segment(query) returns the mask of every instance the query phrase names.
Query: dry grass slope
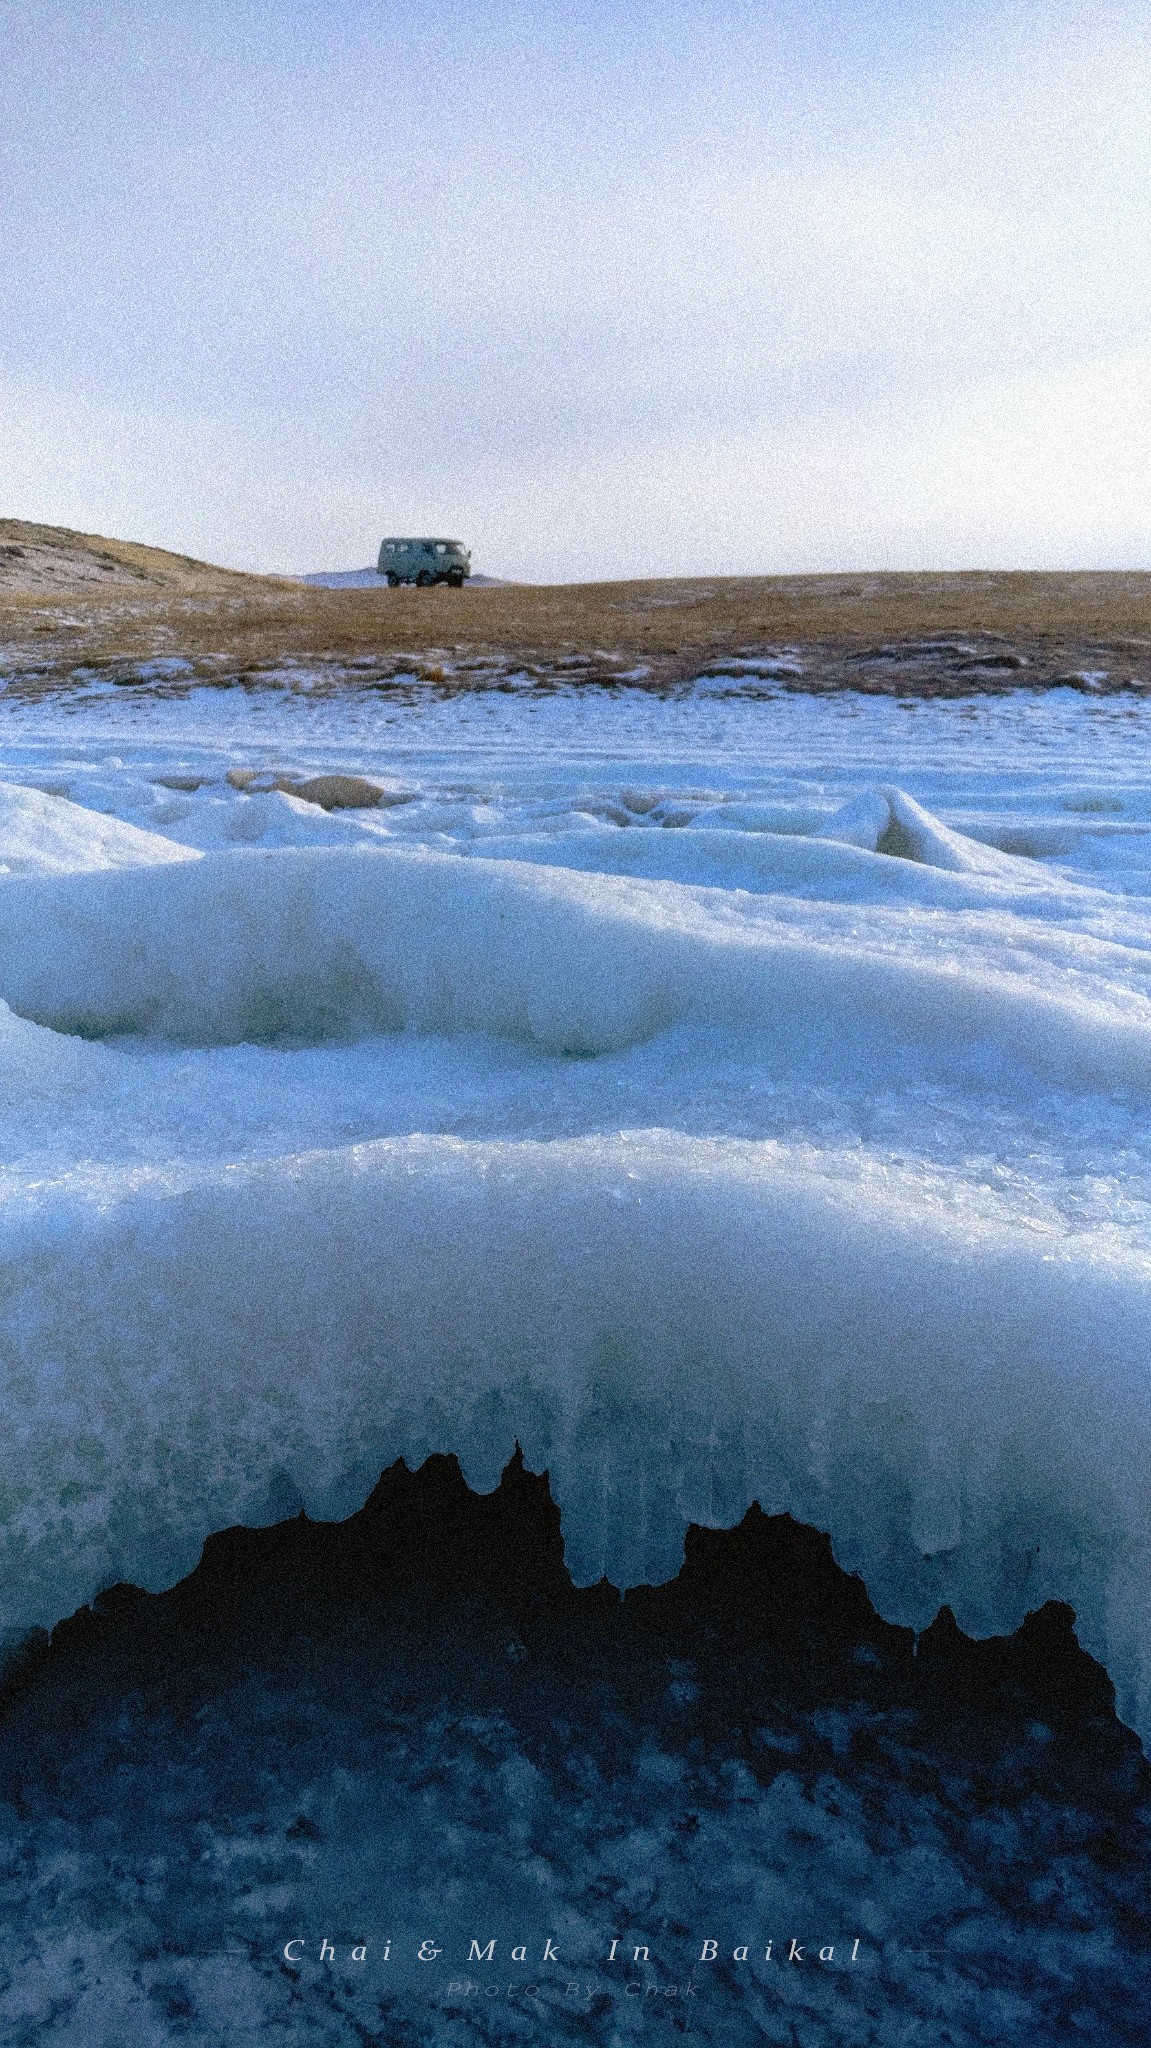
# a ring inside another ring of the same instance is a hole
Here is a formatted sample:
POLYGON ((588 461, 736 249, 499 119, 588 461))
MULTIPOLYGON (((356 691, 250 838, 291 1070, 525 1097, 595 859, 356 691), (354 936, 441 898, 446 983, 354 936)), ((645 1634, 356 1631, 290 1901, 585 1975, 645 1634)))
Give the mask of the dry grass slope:
POLYGON ((158 548, 23 521, 0 519, 0 603, 46 595, 60 596, 72 589, 94 596, 101 593, 147 590, 188 591, 265 585, 275 580, 247 576, 158 548))
POLYGON ((400 670, 462 681, 469 672, 517 669, 602 681, 631 670, 659 688, 729 658, 797 650, 806 671, 799 686, 955 693, 1050 681, 1078 671, 1095 679, 1088 687, 1125 687, 1151 679, 1151 573, 932 572, 681 579, 552 586, 509 585, 452 590, 321 589, 288 579, 244 575, 153 548, 9 520, 0 522, 0 671, 17 687, 52 688, 78 669, 98 669, 131 683, 154 661, 200 680, 230 680, 304 668, 332 681, 383 682, 400 670))

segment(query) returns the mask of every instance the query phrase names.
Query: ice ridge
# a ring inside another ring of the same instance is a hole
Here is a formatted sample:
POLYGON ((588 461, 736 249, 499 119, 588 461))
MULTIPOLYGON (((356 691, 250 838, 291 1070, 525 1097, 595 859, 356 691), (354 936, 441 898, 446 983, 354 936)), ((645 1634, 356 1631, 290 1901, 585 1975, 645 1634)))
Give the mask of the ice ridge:
POLYGON ((517 1439, 534 1470, 549 1470, 574 1577, 627 1586, 674 1576, 686 1526, 735 1524, 753 1499, 824 1529, 890 1620, 922 1627, 947 1601, 968 1630, 1004 1632, 1049 1597, 1074 1604, 1083 1641, 1115 1678, 1122 1712, 1151 1736, 1151 1275, 1138 1170, 1151 1070, 1151 939, 1144 909, 960 835, 894 788, 867 794, 801 837, 710 824, 663 832, 558 826, 532 859, 516 835, 469 852, 384 839, 199 853, 49 796, 7 789, 0 816, 0 1092, 11 1151, 0 1178, 0 1615, 9 1632, 52 1622, 117 1578, 159 1588, 188 1571, 211 1530, 289 1511, 347 1515, 394 1458, 454 1452, 473 1485, 493 1486, 517 1439), (357 1115, 305 1143, 300 1112, 278 1141, 270 1103, 287 1074, 322 1092, 362 1059, 357 1115), (1013 1192, 1036 1157, 1071 1157, 1084 1206, 1053 1215, 1013 1192), (271 1133, 255 1154, 203 1107, 226 1073, 239 1073, 271 1133), (963 1130, 964 1163, 999 1192, 976 1202, 961 1174, 928 1157, 943 1128, 963 1130), (401 1063, 379 1061, 383 1040, 408 1049, 416 1110, 389 1124, 401 1063), (565 1121, 576 1071, 593 1076, 594 1126, 565 1121), (871 1141, 904 1090, 903 1153, 871 1141), (435 1108, 445 1045, 452 1046, 450 1101, 435 1108), (173 1111, 159 1138, 150 1123, 162 1090, 173 1111))

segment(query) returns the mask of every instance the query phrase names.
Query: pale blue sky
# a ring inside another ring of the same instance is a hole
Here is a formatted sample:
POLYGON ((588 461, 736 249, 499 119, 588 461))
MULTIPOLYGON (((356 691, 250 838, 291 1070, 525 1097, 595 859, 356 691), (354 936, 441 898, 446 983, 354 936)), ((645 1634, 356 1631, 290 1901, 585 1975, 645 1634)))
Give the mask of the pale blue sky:
POLYGON ((0 0, 0 511, 153 541, 245 567, 293 570, 365 563, 385 530, 459 532, 489 571, 537 578, 882 566, 1151 566, 1151 32, 1145 10, 1127 6, 889 4, 489 0, 71 4, 0 0))

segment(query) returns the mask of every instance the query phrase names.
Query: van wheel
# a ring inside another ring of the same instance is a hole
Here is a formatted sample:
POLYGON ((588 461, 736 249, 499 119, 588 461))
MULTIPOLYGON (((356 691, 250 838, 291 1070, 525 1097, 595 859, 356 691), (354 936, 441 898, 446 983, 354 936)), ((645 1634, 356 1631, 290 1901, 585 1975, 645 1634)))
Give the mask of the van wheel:
POLYGON ((459 570, 454 570, 449 573, 447 580, 450 586, 455 589, 462 588, 464 580, 463 572, 459 570))
POLYGON ((398 587, 400 579, 395 572, 389 571, 386 576, 386 580, 388 587, 393 589, 398 587))
POLYGON ((430 586, 433 580, 429 572, 425 570, 420 570, 417 575, 416 580, 417 587, 426 588, 430 586))

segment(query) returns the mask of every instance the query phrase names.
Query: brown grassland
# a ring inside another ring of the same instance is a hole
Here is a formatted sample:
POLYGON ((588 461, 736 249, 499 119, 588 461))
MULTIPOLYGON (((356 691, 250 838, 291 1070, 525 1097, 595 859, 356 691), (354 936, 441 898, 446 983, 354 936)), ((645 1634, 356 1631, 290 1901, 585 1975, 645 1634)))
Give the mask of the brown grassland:
POLYGON ((156 686, 185 688, 189 681, 256 681, 272 672, 301 673, 331 687, 377 684, 413 672, 447 684, 517 671, 602 683, 629 672, 650 687, 665 687, 723 662, 794 650, 804 674, 782 680, 791 687, 953 695, 1068 680, 1092 690, 1151 687, 1151 572, 944 572, 715 577, 543 586, 507 584, 463 589, 322 589, 294 580, 231 572, 162 550, 9 519, 0 523, 0 670, 11 688, 58 688, 79 671, 139 685, 157 660, 156 686))

